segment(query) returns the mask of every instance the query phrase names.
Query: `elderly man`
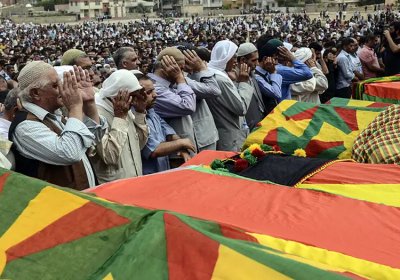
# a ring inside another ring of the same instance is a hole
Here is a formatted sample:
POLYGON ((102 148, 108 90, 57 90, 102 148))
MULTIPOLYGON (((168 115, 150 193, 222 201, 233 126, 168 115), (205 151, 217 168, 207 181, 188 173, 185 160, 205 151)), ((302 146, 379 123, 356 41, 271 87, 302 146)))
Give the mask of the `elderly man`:
POLYGON ((185 66, 185 57, 179 49, 175 48, 166 48, 158 55, 154 74, 148 74, 149 78, 154 82, 157 95, 157 102, 154 107, 155 112, 171 126, 181 138, 188 138, 195 144, 195 139, 193 127, 193 121, 191 115, 196 111, 196 96, 192 88, 189 86, 181 69, 185 66))
POLYGON ((106 118, 110 128, 106 133, 96 148, 97 152, 92 161, 95 169, 97 177, 100 183, 109 182, 119 179, 135 177, 142 175, 142 164, 140 151, 146 143, 148 135, 148 128, 145 120, 146 116, 146 101, 144 91, 138 80, 132 72, 124 69, 113 72, 104 82, 102 88, 96 96, 96 102, 100 114, 106 118), (130 111, 133 107, 134 112, 130 111))
POLYGON ((101 139, 107 127, 105 120, 99 116, 94 99, 94 93, 88 75, 79 67, 74 67, 74 73, 65 72, 62 85, 53 67, 43 61, 35 61, 26 65, 21 71, 18 77, 20 96, 25 111, 18 112, 10 127, 9 140, 14 142, 13 152, 16 159, 16 171, 21 173, 47 181, 51 183, 80 190, 96 185, 94 174, 86 154, 89 148, 101 139), (63 105, 68 111, 68 119, 62 116, 59 110, 63 105))
POLYGON ((218 42, 214 47, 211 54, 211 59, 208 65, 215 73, 217 81, 222 93, 218 98, 210 99, 207 102, 213 115, 219 134, 219 140, 217 144, 217 149, 227 151, 240 151, 245 138, 248 133, 248 129, 244 117, 247 111, 254 91, 253 87, 249 83, 249 67, 245 64, 241 64, 239 72, 237 76, 236 84, 229 78, 228 73, 233 70, 236 62, 236 52, 238 48, 234 43, 228 40, 224 40, 218 42))
POLYGON ((140 64, 140 61, 137 54, 136 53, 133 48, 129 47, 121 47, 114 53, 113 58, 115 64, 118 70, 119 69, 136 70, 140 64))
POLYGON ((244 43, 239 46, 237 53, 237 56, 239 65, 245 63, 250 69, 250 77, 249 82, 252 87, 253 85, 254 91, 253 96, 246 114, 246 120, 251 132, 259 122, 265 117, 266 113, 265 107, 260 89, 254 75, 259 57, 258 51, 255 45, 251 43, 244 43))

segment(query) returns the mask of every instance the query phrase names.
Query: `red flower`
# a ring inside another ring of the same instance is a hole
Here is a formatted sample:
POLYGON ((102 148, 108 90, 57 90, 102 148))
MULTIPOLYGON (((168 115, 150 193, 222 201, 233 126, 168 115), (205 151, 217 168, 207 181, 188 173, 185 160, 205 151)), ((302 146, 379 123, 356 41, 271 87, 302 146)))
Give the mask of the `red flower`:
POLYGON ((235 172, 240 172, 249 167, 249 164, 247 160, 243 159, 239 159, 235 161, 234 168, 235 172))
POLYGON ((257 148, 253 150, 251 154, 254 156, 258 159, 260 159, 264 157, 265 155, 265 153, 261 150, 257 148))

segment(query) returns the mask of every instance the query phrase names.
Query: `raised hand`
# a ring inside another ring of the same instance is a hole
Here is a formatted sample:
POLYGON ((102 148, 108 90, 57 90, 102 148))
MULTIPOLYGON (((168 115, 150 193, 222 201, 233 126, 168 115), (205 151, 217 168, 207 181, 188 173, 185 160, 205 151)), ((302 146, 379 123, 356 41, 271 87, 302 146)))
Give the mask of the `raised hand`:
POLYGON ((305 63, 309 68, 316 67, 316 61, 312 58, 311 58, 307 60, 306 59, 305 63))
POLYGON ((239 71, 237 77, 237 82, 247 82, 249 79, 249 73, 250 69, 247 64, 243 63, 239 65, 239 71))
POLYGON ((83 102, 87 102, 94 101, 94 97, 95 93, 92 84, 89 74, 87 70, 84 70, 80 67, 74 66, 74 71, 76 79, 78 84, 78 88, 82 97, 83 102))
POLYGON ((181 69, 172 56, 168 56, 166 55, 162 57, 161 63, 163 70, 167 75, 169 77, 175 82, 178 83, 185 82, 185 80, 182 72, 181 69))
POLYGON ((132 101, 131 103, 134 108, 136 112, 143 113, 145 113, 148 104, 147 103, 147 97, 146 93, 144 89, 137 91, 132 95, 132 101))
POLYGON ((295 58, 294 54, 285 47, 283 46, 279 47, 278 46, 279 55, 283 57, 286 60, 290 61, 294 61, 295 59, 295 58))
POLYGON ((70 111, 73 109, 76 109, 82 111, 83 102, 81 94, 78 88, 78 84, 75 77, 73 71, 67 72, 69 71, 63 73, 63 82, 59 81, 58 85, 59 89, 59 91, 61 94, 64 106, 70 111))
POLYGON ((204 63, 194 50, 186 50, 182 52, 184 53, 186 66, 187 67, 193 72, 199 72, 207 69, 206 65, 204 63))
POLYGON ((264 61, 264 69, 271 74, 276 73, 275 62, 275 60, 271 57, 266 57, 264 61))
POLYGON ((121 89, 117 95, 112 100, 114 112, 114 116, 125 120, 131 107, 132 98, 129 93, 127 89, 121 89))

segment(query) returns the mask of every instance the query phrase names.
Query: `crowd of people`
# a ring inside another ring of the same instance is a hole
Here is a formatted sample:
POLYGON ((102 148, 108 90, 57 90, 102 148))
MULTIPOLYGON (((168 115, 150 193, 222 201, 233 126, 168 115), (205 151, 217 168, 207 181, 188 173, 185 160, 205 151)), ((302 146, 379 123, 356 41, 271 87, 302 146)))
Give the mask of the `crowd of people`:
POLYGON ((0 75, 0 100, 3 112, 0 121, 1 164, 18 172, 63 186, 79 189, 84 189, 105 182, 164 171, 179 165, 202 150, 239 151, 247 135, 282 100, 291 99, 318 104, 334 97, 351 98, 353 84, 365 79, 400 73, 400 22, 396 21, 399 14, 391 10, 362 17, 357 13, 347 21, 340 18, 331 19, 324 13, 322 17, 311 20, 307 14, 293 14, 253 15, 229 18, 197 18, 177 20, 142 20, 126 23, 108 23, 88 22, 72 26, 61 24, 51 25, 15 24, 7 20, 0 25, 1 70, 0 75))

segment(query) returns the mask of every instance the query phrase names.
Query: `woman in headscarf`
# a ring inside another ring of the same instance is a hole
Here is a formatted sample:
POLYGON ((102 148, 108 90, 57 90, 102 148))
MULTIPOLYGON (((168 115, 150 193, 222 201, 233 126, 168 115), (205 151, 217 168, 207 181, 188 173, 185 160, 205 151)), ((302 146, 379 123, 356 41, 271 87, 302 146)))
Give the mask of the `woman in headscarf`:
POLYGON ((141 150, 146 143, 148 135, 148 129, 146 123, 146 100, 144 92, 137 79, 133 73, 124 69, 115 71, 104 82, 102 88, 96 97, 96 102, 99 114, 107 118, 109 129, 96 148, 97 152, 92 161, 99 183, 110 182, 118 179, 134 177, 142 175, 142 171, 141 150), (134 114, 130 109, 134 107, 134 114))
POLYGON ((317 66, 315 58, 310 48, 299 48, 294 54, 296 59, 306 64, 310 69, 313 75, 312 78, 305 81, 292 84, 290 88, 292 95, 292 99, 299 101, 320 104, 320 99, 319 95, 323 93, 328 87, 328 81, 326 77, 323 73, 317 66))
POLYGON ((243 143, 248 133, 248 128, 244 118, 250 103, 254 89, 249 83, 249 69, 247 65, 243 64, 239 66, 239 72, 235 83, 229 78, 228 73, 234 69, 236 60, 236 52, 238 48, 234 43, 228 40, 218 41, 212 50, 211 55, 211 59, 208 65, 211 70, 215 73, 217 81, 222 93, 219 97, 206 100, 213 115, 216 126, 218 130, 219 138, 217 145, 217 150, 234 151, 240 151, 243 143))

